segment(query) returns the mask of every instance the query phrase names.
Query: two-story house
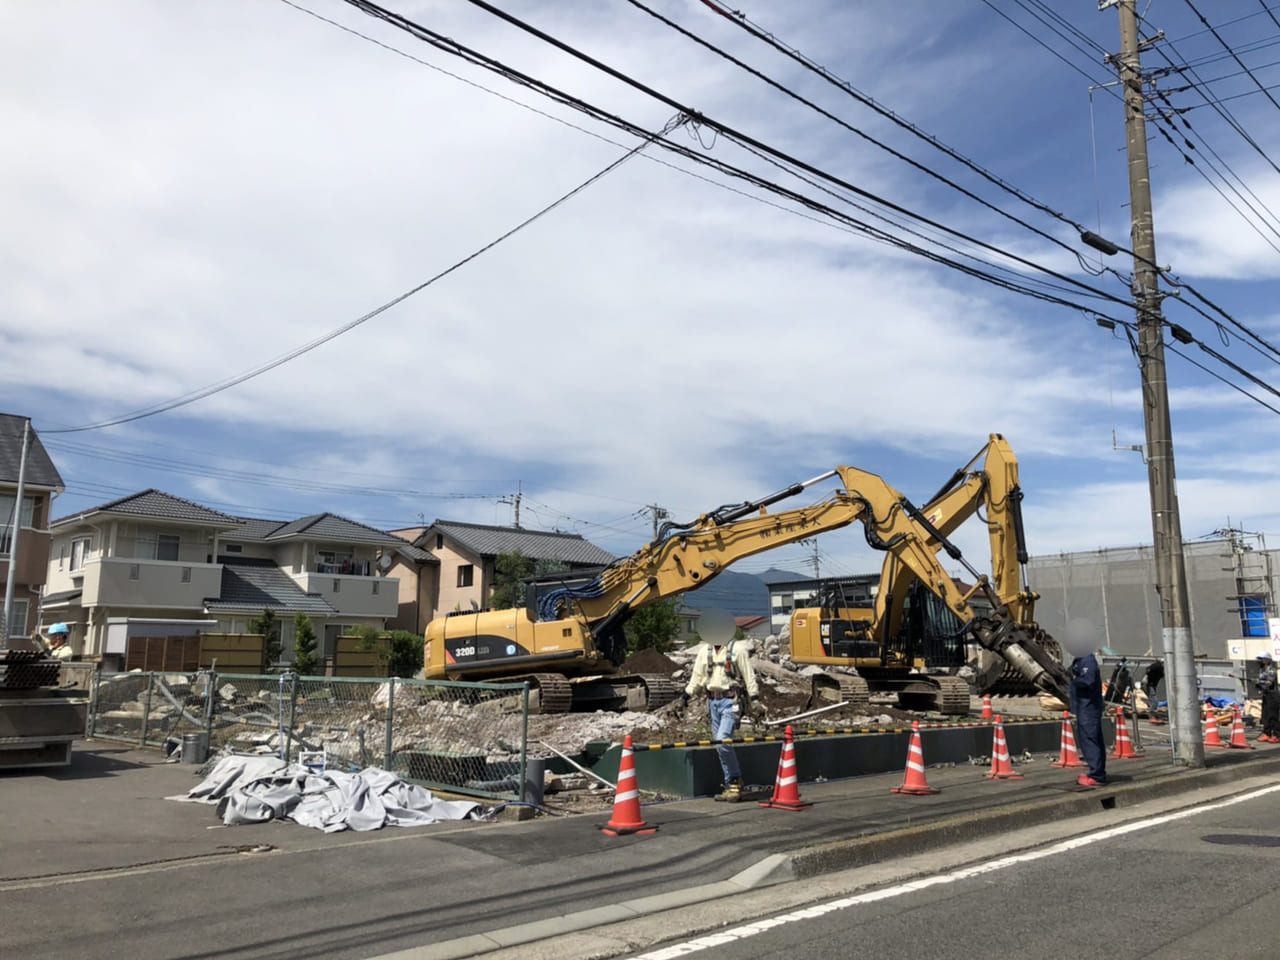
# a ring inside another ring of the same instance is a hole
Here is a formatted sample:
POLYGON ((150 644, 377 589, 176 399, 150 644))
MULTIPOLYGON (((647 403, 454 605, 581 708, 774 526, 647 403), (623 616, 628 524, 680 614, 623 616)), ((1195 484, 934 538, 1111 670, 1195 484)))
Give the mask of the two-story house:
POLYGON ((518 552, 532 560, 558 564, 569 570, 597 568, 612 562, 616 557, 575 534, 529 530, 520 528, 437 520, 429 526, 392 531, 408 540, 418 553, 411 559, 401 554, 402 577, 419 576, 416 625, 404 628, 421 632, 431 618, 457 610, 479 610, 485 608, 494 589, 495 563, 500 555, 518 552))
POLYGON ((50 541, 48 526, 53 498, 65 491, 63 481, 34 429, 27 433, 29 420, 25 417, 0 413, 0 606, 9 577, 9 567, 15 556, 13 605, 6 626, 9 637, 30 636, 37 630, 40 596, 46 581, 50 541), (13 523, 16 513, 19 521, 18 539, 14 550, 13 523), (18 504, 18 483, 20 476, 23 482, 22 503, 18 504), (22 471, 24 433, 26 437, 26 470, 22 471))
POLYGON ((293 615, 303 612, 313 619, 322 655, 331 655, 335 639, 357 625, 381 627, 397 612, 398 582, 379 575, 380 558, 404 542, 393 536, 328 513, 290 521, 239 518, 153 488, 53 522, 44 620, 64 620, 71 626, 73 650, 90 657, 105 653, 108 621, 127 619, 214 620, 220 633, 249 632, 249 622, 269 607, 278 613, 286 659, 291 656, 293 615))

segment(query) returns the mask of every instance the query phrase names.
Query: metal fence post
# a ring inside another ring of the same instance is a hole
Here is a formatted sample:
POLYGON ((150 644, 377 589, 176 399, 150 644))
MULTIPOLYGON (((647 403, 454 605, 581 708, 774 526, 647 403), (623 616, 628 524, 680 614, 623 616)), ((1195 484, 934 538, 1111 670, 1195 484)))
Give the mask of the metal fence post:
POLYGON ((145 746, 148 732, 152 700, 153 687, 155 678, 153 674, 148 674, 148 682, 144 704, 144 712, 141 724, 139 742, 139 746, 145 746))
POLYGON ((297 705, 298 677, 297 673, 290 671, 290 701, 289 722, 286 733, 284 761, 288 762, 291 753, 293 740, 297 705))
POLYGON ((91 739, 95 736, 97 714, 102 680, 100 672, 95 671, 93 675, 93 683, 87 720, 86 737, 91 739))
POLYGON ((388 683, 387 716, 385 734, 384 759, 384 769, 388 770, 392 769, 393 736, 394 730, 395 694, 398 678, 390 677, 388 683))
POLYGON ((522 803, 527 802, 527 754, 528 732, 529 701, 531 682, 526 680, 523 686, 522 721, 522 729, 520 751, 520 792, 519 796, 522 803))
POLYGON ((205 688, 204 724, 205 747, 212 751, 212 737, 214 694, 216 686, 216 673, 211 668, 207 673, 207 680, 205 688))

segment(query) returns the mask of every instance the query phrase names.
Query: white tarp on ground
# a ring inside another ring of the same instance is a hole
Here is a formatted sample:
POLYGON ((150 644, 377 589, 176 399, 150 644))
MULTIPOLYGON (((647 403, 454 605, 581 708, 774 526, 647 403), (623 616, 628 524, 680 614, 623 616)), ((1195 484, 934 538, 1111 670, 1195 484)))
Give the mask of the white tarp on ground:
POLYGON ((386 825, 413 826, 464 818, 481 805, 470 801, 448 801, 437 799, 429 790, 406 782, 388 771, 370 767, 356 774, 329 770, 321 773, 271 757, 223 756, 205 780, 184 795, 167 798, 174 800, 217 804, 217 812, 225 824, 230 825, 286 819, 327 832, 376 830, 386 825))

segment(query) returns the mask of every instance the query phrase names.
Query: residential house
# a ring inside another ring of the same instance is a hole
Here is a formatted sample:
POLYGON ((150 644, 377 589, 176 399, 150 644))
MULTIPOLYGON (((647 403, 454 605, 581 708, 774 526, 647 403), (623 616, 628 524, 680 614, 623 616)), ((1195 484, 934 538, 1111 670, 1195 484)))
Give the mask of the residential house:
POLYGON ((770 583, 770 631, 778 636, 784 626, 789 626, 791 615, 794 609, 811 605, 824 589, 836 591, 849 604, 860 604, 872 602, 878 591, 880 577, 878 573, 835 578, 780 581, 770 583))
POLYGON ((74 651, 94 658, 106 652, 107 622, 123 618, 216 620, 219 632, 249 632, 250 622, 269 607, 279 615, 286 658, 291 654, 293 615, 303 613, 313 618, 322 656, 331 655, 336 638, 358 625, 381 627, 397 612, 399 582, 380 575, 387 551, 404 543, 391 535, 332 514, 319 514, 288 522, 235 517, 152 488, 53 522, 43 619, 69 622, 74 651))
POLYGON ((417 561, 420 571, 433 582, 415 592, 418 604, 417 631, 422 631, 430 618, 456 610, 480 610, 486 607, 494 588, 496 559, 500 556, 518 551, 531 560, 562 564, 567 570, 594 569, 612 562, 615 557, 576 534, 528 530, 520 528, 437 520, 428 527, 396 531, 430 559, 417 561))
MULTIPOLYGON (((0 413, 0 525, 0 584, 7 584, 10 563, 15 554, 13 606, 6 627, 9 636, 31 636, 38 628, 39 600, 47 575, 50 540, 48 526, 53 498, 65 491, 63 481, 34 429, 28 434, 27 453, 16 552, 13 539, 13 519, 18 508, 17 495, 27 417, 0 413)), ((0 593, 1 607, 4 593, 0 593)))

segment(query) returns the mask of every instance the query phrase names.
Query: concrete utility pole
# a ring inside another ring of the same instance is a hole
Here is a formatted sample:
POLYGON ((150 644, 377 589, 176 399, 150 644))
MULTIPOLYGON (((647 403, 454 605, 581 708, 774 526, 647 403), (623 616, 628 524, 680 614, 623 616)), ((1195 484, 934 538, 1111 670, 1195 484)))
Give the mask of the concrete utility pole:
POLYGON ((645 505, 644 508, 652 513, 653 538, 656 542, 659 532, 659 521, 670 518, 669 511, 662 507, 656 504, 645 505))
POLYGON ((1118 7, 1122 52, 1114 58, 1123 88, 1131 207, 1134 266, 1133 294, 1137 303, 1138 337, 1158 596, 1161 600, 1163 649, 1165 654, 1174 763, 1191 767, 1205 766, 1192 640, 1184 556, 1177 493, 1163 341, 1164 324, 1155 247, 1144 111, 1145 100, 1135 0, 1099 0, 1099 11, 1113 5, 1118 7))
POLYGON ((20 459, 14 510, 12 521, 3 609, 3 619, 0 623, 0 645, 7 648, 13 608, 22 510, 25 491, 25 477, 31 433, 31 424, 28 418, 24 424, 23 440, 20 459))

